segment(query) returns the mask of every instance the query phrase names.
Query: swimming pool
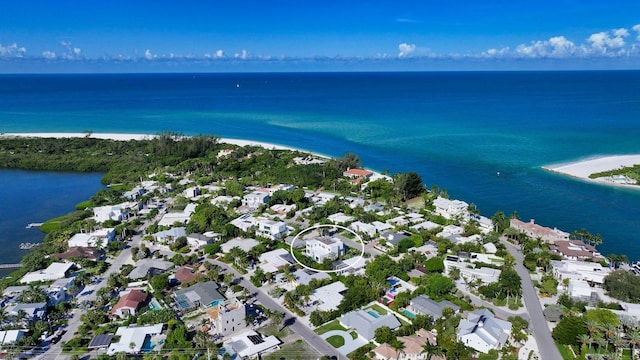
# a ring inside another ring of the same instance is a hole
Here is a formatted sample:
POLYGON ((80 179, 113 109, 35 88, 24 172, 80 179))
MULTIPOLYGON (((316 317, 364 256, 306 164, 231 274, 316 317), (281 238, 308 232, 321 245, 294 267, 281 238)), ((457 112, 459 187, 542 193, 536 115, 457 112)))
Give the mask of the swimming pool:
POLYGON ((156 299, 152 299, 149 303, 149 308, 154 311, 158 311, 162 309, 162 307, 156 299))
POLYGON ((403 309, 405 310, 402 310, 402 313, 408 317, 412 319, 416 318, 416 315, 408 310, 407 309, 403 309))
POLYGON ((379 318, 381 316, 378 313, 372 310, 367 310, 367 314, 368 313, 375 318, 379 318))

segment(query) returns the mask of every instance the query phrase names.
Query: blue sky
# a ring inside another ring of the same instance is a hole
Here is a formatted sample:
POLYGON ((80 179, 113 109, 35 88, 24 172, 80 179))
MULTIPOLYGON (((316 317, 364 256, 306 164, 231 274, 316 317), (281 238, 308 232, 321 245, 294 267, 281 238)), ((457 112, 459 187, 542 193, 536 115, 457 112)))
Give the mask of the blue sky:
POLYGON ((640 68, 640 0, 605 1, 579 0, 571 1, 446 1, 292 1, 288 0, 256 1, 48 1, 0 1, 0 73, 27 72, 233 71, 380 70, 551 69, 599 69, 640 68))

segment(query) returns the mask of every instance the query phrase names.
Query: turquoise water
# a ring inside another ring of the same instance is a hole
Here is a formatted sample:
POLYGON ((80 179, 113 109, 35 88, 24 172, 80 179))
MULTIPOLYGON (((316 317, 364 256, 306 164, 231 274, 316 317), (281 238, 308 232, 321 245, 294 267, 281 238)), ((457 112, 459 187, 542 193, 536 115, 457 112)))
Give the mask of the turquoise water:
POLYGON ((417 316, 416 315, 408 310, 407 309, 404 309, 403 311, 402 309, 402 313, 408 317, 408 318, 413 319, 417 316))
POLYGON ((162 308, 156 299, 152 299, 149 304, 149 308, 154 311, 158 311, 162 309, 162 308))
POLYGON ((368 313, 375 318, 379 318, 379 314, 374 311, 370 310, 368 310, 367 313, 368 313))
POLYGON ((522 219, 535 218, 537 223, 570 231, 583 228, 603 236, 604 244, 599 248, 604 254, 625 252, 633 259, 640 259, 640 221, 640 192, 585 183, 541 170, 541 166, 606 155, 640 153, 640 93, 637 89, 640 73, 636 71, 612 72, 496 72, 243 74, 51 75, 0 75, 0 132, 83 131, 133 133, 153 133, 169 130, 192 134, 200 133, 278 143, 339 157, 347 151, 358 153, 366 167, 392 172, 418 171, 428 188, 435 184, 446 189, 451 196, 475 204, 488 217, 499 210, 509 214, 516 210, 522 219))

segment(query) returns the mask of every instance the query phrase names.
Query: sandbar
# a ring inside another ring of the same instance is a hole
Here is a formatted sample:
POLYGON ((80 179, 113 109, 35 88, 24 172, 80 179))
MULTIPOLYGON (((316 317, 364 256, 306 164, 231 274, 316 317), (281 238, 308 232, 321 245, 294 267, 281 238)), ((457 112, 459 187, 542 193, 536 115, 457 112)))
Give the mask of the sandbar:
POLYGON ((608 177, 593 179, 589 178, 589 175, 600 172, 618 169, 622 167, 630 167, 640 163, 640 155, 618 155, 614 156, 608 156, 596 158, 575 162, 555 165, 543 166, 543 169, 589 181, 596 182, 603 184, 633 188, 640 190, 640 186, 636 185, 622 184, 608 180, 608 177))

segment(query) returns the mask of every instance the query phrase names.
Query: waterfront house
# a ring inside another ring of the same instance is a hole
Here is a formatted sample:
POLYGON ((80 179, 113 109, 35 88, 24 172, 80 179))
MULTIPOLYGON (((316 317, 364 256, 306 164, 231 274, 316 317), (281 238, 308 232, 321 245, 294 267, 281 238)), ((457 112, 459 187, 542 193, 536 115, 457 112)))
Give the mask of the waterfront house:
POLYGON ((104 257, 104 252, 100 249, 88 247, 70 247, 68 250, 62 253, 54 254, 51 255, 51 258, 61 260, 69 260, 75 258, 82 258, 90 260, 96 261, 104 257))
POLYGON ((433 202, 435 209, 435 213, 444 217, 447 219, 452 219, 458 217, 462 219, 466 218, 468 213, 468 206, 469 206, 466 202, 459 200, 452 200, 438 196, 433 202))
POLYGON ((108 242, 113 241, 115 237, 116 233, 114 228, 106 228, 102 229, 96 230, 90 233, 81 233, 75 234, 68 240, 67 244, 69 248, 76 247, 104 248, 107 246, 108 242))
POLYGON ((468 314, 467 318, 460 321, 457 332, 457 339, 466 345, 482 353, 487 353, 493 349, 498 350, 504 346, 510 336, 512 327, 510 322, 498 319, 494 317, 493 313, 486 309, 481 309, 468 314))
POLYGON ((550 228, 546 227, 536 224, 534 219, 532 219, 528 222, 524 222, 518 219, 514 218, 510 220, 510 227, 511 227, 523 233, 533 239, 539 238, 548 243, 553 243, 557 241, 569 240, 570 234, 566 232, 560 230, 556 228, 550 228))
POLYGON ((73 262, 54 262, 45 269, 40 270, 28 273, 24 275, 20 281, 21 283, 26 284, 34 282, 38 282, 49 281, 64 278, 68 275, 71 270, 75 265, 73 262))
POLYGON ((604 284, 604 279, 611 271, 611 269, 607 267, 603 267, 600 263, 570 260, 564 260, 560 261, 552 260, 550 263, 552 267, 554 276, 562 283, 563 279, 568 278, 574 280, 583 280, 593 284, 604 284))
POLYGON ((604 261, 604 258, 594 246, 586 244, 582 241, 578 240, 558 240, 549 246, 551 251, 563 257, 563 259, 572 260, 589 260, 595 262, 604 261))

